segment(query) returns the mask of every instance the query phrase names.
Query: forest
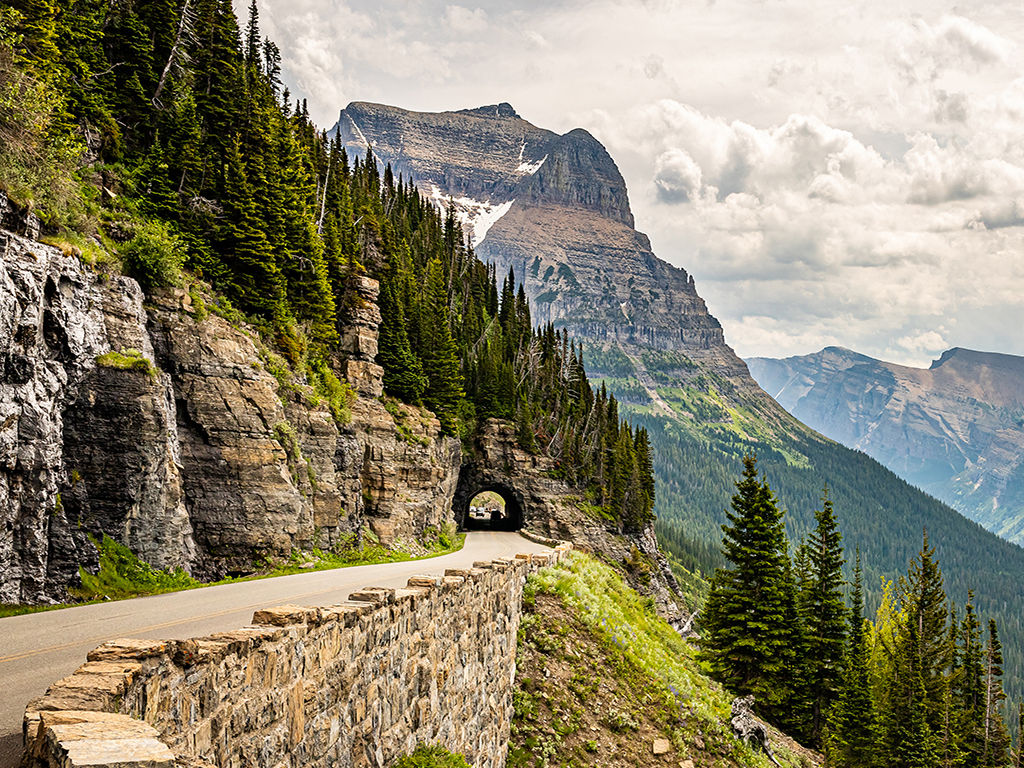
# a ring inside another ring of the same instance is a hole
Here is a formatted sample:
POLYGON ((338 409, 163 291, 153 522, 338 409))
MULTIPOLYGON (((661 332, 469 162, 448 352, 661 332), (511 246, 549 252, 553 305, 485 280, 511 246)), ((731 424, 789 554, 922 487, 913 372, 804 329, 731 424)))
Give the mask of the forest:
MULTIPOLYGON (((971 592, 961 608, 947 596, 940 563, 926 535, 905 576, 886 584, 874 621, 866 621, 860 552, 855 557, 849 603, 845 600, 844 551, 836 513, 827 486, 815 512, 815 528, 792 548, 785 530, 784 513, 767 481, 759 476, 754 455, 748 455, 723 529, 722 554, 726 565, 716 570, 705 606, 701 652, 713 675, 734 692, 755 695, 760 712, 791 735, 826 752, 829 765, 855 768, 968 768, 1021 766, 1021 744, 1013 752, 1004 716, 1003 651, 996 620, 979 615, 971 592)), ((1011 708, 1018 720, 1024 716, 1024 704, 1011 708)))
POLYGON ((242 29, 228 0, 141 0, 122 4, 88 1, 17 0, 0 12, 0 184, 13 201, 39 214, 51 239, 101 269, 112 261, 149 291, 200 280, 224 298, 220 305, 244 317, 318 390, 337 393, 337 344, 357 297, 350 287, 353 276, 367 275, 380 281, 380 355, 386 395, 434 411, 444 433, 461 437, 469 450, 477 426, 489 417, 514 421, 522 447, 556 458, 559 475, 581 490, 587 507, 622 530, 641 529, 653 519, 654 489, 648 435, 620 418, 614 396, 591 387, 575 344, 563 332, 533 326, 528 305, 512 274, 499 277, 475 257, 452 210, 440 211, 422 197, 409 179, 397 178, 372 157, 350 159, 339 141, 313 126, 304 101, 294 101, 280 80, 280 49, 262 34, 255 2, 242 29))

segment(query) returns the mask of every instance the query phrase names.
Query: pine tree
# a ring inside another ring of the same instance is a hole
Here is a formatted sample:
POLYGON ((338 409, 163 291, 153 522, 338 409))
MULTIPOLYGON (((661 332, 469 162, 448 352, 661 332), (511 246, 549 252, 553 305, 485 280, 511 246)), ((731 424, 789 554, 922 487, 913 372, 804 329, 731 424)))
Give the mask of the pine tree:
POLYGON ((838 697, 842 680, 842 665, 846 638, 847 618, 842 593, 843 584, 842 567, 844 562, 841 537, 827 486, 822 501, 822 509, 815 512, 817 527, 811 535, 808 547, 810 570, 810 581, 806 603, 807 649, 807 672, 812 711, 811 743, 820 745, 828 711, 838 697))
POLYGON ((876 739, 875 714, 870 685, 870 658, 869 639, 865 630, 863 590, 863 575, 859 550, 856 559, 849 617, 849 627, 846 658, 841 691, 833 722, 833 735, 828 753, 838 768, 872 768, 876 763, 876 739))
POLYGON ((956 737, 964 768, 978 768, 984 763, 985 684, 984 678, 983 651, 980 626, 973 606, 974 594, 969 591, 963 619, 959 627, 956 666, 956 675, 952 691, 953 704, 956 720, 956 737))
POLYGON ((985 685, 984 748, 982 764, 987 768, 1003 768, 1006 764, 1006 758, 1009 745, 1009 738, 1002 717, 1001 710, 1006 697, 1002 685, 1003 663, 1002 647, 998 635, 996 621, 990 618, 988 628, 988 641, 985 656, 985 685))
POLYGON ((422 332, 420 356, 428 382, 423 398, 425 405, 435 413, 441 423, 443 433, 451 435, 455 433, 459 401, 463 395, 463 381, 458 352, 449 324, 449 308, 446 284, 441 263, 437 258, 431 260, 427 268, 424 301, 420 317, 422 332))
POLYGON ((379 306, 382 318, 379 333, 377 361, 384 369, 383 381, 386 392, 410 404, 418 404, 427 384, 420 362, 412 352, 408 341, 404 309, 395 296, 393 277, 382 280, 379 301, 379 306))
POLYGON ((753 693, 762 703, 776 699, 783 669, 779 661, 784 657, 791 630, 786 624, 787 553, 781 512, 767 482, 759 482, 755 456, 744 457, 744 471, 731 504, 732 511, 727 513, 728 525, 723 525, 723 554, 729 565, 716 571, 705 606, 703 656, 710 666, 713 675, 730 689, 741 694, 753 693))

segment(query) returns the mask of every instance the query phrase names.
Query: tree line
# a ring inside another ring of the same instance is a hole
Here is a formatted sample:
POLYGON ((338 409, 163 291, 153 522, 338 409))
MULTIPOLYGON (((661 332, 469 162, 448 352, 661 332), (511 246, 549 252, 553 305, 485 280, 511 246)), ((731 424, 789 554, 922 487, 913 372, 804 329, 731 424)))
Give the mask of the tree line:
POLYGON ((927 537, 905 576, 884 587, 884 596, 873 622, 865 619, 863 572, 858 551, 848 603, 844 596, 844 553, 835 510, 826 487, 813 532, 791 549, 785 532, 784 514, 766 480, 759 476, 754 456, 747 455, 724 530, 722 553, 727 565, 715 572, 703 616, 701 655, 714 676, 735 692, 755 695, 761 714, 800 740, 826 751, 830 765, 863 768, 1004 768, 1021 765, 1021 746, 1012 752, 1004 716, 1006 696, 1002 685, 1002 647, 994 618, 983 627, 971 593, 961 611, 946 596, 941 569, 927 537))
POLYGON ((296 374, 337 388, 338 340, 361 306, 352 279, 365 274, 380 281, 379 355, 387 395, 434 411, 445 434, 461 436, 468 448, 479 425, 490 417, 512 421, 522 447, 555 457, 558 474, 579 488, 595 512, 623 530, 640 528, 653 519, 654 491, 648 433, 621 419, 614 396, 590 387, 580 351, 564 332, 533 327, 528 304, 514 274, 499 277, 473 255, 453 206, 441 211, 367 151, 364 158, 350 156, 339 140, 314 127, 304 101, 294 100, 281 81, 280 49, 261 33, 258 9, 252 1, 246 25, 240 26, 229 0, 139 0, 114 4, 98 0, 14 0, 0 15, 0 183, 14 199, 41 214, 50 231, 84 246, 100 241, 147 290, 183 283, 183 269, 221 294, 218 306, 241 313, 282 353, 296 374))

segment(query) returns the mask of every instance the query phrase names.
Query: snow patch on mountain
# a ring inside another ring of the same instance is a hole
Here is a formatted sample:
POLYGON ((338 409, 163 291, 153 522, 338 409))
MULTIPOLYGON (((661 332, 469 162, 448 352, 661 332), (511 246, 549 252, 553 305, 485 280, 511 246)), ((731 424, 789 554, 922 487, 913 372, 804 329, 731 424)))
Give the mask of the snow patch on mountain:
POLYGON ((465 196, 457 197, 446 195, 435 185, 431 183, 431 193, 430 198, 441 210, 445 210, 449 203, 454 204, 455 215, 462 225, 464 230, 471 235, 473 248, 477 248, 484 239, 489 229, 509 211, 515 200, 495 204, 488 201, 481 202, 465 196))
POLYGON ((532 175, 537 172, 547 159, 547 154, 542 159, 534 163, 530 163, 525 161, 520 162, 516 169, 516 172, 528 175, 532 175))

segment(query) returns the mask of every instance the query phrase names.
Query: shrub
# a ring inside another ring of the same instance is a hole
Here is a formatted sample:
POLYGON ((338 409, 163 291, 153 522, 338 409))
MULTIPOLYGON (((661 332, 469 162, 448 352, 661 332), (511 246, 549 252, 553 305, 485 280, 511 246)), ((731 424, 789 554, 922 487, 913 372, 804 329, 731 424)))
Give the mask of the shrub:
POLYGON ((392 764, 392 768, 470 768, 464 757, 450 752, 439 745, 428 746, 420 744, 412 754, 402 757, 396 762, 392 764))
POLYGON ((317 361, 310 365, 311 374, 310 379, 316 395, 325 401, 336 423, 340 425, 349 423, 352 417, 351 407, 357 396, 348 383, 341 381, 323 361, 317 361))
POLYGON ((98 550, 100 567, 95 575, 80 567, 81 588, 72 590, 76 596, 85 599, 118 598, 157 593, 188 588, 199 584, 182 570, 166 571, 155 568, 138 558, 131 550, 115 541, 105 534, 101 542, 89 537, 98 550))
POLYGON ((180 283, 182 266, 185 258, 185 250, 182 243, 170 230, 167 226, 157 221, 146 221, 135 225, 133 235, 119 250, 125 274, 135 278, 147 292, 159 287, 172 286, 180 283))

